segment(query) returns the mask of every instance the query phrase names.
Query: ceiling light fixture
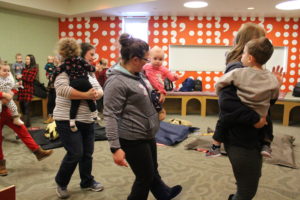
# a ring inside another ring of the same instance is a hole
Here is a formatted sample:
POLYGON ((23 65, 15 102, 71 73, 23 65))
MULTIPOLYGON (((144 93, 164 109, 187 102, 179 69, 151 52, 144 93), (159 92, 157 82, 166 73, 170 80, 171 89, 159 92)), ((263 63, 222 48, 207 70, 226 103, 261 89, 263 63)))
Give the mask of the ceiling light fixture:
POLYGON ((192 1, 184 3, 184 7, 191 8, 202 8, 208 6, 208 3, 203 1, 192 1))
POLYGON ((256 8, 253 7, 249 7, 246 9, 250 10, 254 10, 256 8))
POLYGON ((280 10, 295 10, 300 9, 300 0, 295 0, 291 1, 288 1, 277 4, 275 7, 280 10))

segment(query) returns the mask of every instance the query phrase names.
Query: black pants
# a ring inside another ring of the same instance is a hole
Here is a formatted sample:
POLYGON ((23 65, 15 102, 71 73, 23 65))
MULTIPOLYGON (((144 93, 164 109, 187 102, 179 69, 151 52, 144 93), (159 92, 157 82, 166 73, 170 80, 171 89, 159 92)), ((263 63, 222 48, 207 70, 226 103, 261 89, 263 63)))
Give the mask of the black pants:
POLYGON ((237 191, 234 200, 251 200, 255 195, 257 191, 259 180, 261 176, 262 162, 262 157, 259 149, 248 149, 240 147, 234 146, 230 146, 225 144, 225 148, 232 166, 233 171, 236 181, 237 187, 237 191))
POLYGON ((56 95, 55 88, 49 88, 48 95, 48 100, 47 105, 48 115, 52 115, 51 116, 53 115, 53 111, 55 107, 55 103, 56 95))
POLYGON ((23 119, 26 127, 30 127, 31 126, 30 117, 30 102, 28 101, 20 101, 19 103, 21 111, 21 112, 23 115, 23 119))
MULTIPOLYGON (((86 92, 92 88, 93 88, 90 82, 86 79, 75 79, 70 82, 70 86, 77 90, 81 91, 82 92, 86 92)), ((71 119, 75 119, 77 114, 80 103, 81 100, 71 100, 70 118, 71 119)), ((86 100, 87 103, 91 112, 97 111, 96 110, 96 103, 92 100, 86 100)))
POLYGON ((150 140, 125 140, 120 138, 121 149, 122 148, 126 154, 126 159, 136 177, 134 182, 132 188, 131 192, 127 200, 147 200, 148 195, 150 190, 155 198, 159 200, 169 200, 170 189, 162 180, 159 174, 158 169, 157 156, 157 152, 156 143, 154 139, 150 140))
POLYGON ((76 126, 78 127, 78 131, 74 132, 71 131, 68 121, 56 121, 56 128, 60 136, 61 141, 64 147, 67 152, 64 157, 62 161, 58 172, 55 178, 56 183, 61 187, 67 187, 73 174, 75 170, 77 165, 79 165, 79 172, 81 180, 80 186, 84 188, 92 185, 94 181, 94 178, 91 173, 92 171, 92 164, 94 148, 94 137, 95 139, 94 130, 94 123, 89 124, 87 123, 76 122, 76 126))

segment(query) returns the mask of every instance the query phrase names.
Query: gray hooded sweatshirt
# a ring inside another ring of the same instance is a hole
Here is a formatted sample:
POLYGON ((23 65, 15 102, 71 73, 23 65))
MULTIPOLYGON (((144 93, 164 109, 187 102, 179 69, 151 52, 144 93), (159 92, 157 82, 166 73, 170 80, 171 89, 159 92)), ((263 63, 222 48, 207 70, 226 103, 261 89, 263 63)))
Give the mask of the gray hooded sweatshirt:
POLYGON ((153 139, 159 128, 159 123, 158 114, 151 101, 149 95, 152 89, 151 85, 148 80, 144 77, 142 73, 138 73, 137 75, 133 75, 124 68, 118 64, 114 68, 109 71, 107 79, 104 86, 104 109, 103 113, 106 126, 106 134, 111 148, 120 148, 119 138, 130 140, 144 140, 153 139), (144 81, 147 88, 140 82, 140 78, 144 81))

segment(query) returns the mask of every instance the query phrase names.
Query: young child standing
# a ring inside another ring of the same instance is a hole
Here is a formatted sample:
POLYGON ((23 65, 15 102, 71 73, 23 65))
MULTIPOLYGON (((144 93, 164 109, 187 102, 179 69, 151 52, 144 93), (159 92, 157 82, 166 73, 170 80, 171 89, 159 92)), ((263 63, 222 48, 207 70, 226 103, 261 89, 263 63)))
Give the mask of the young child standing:
MULTIPOLYGON (((160 103, 163 103, 165 98, 166 92, 165 88, 164 87, 164 79, 167 78, 172 81, 176 81, 178 78, 177 74, 172 74, 167 68, 162 65, 164 58, 164 51, 160 48, 157 45, 150 50, 150 63, 144 65, 143 69, 145 73, 146 76, 154 89, 158 92, 160 96, 159 99, 160 103)), ((162 120, 165 118, 166 113, 165 109, 161 108, 163 109, 159 112, 159 119, 162 120)))
POLYGON ((54 61, 54 56, 48 56, 47 61, 47 63, 44 68, 46 71, 46 76, 49 80, 49 75, 50 77, 53 73, 55 68, 54 61))
POLYGON ((53 75, 55 68, 61 64, 59 56, 54 56, 56 57, 50 56, 48 56, 47 63, 44 68, 46 71, 46 76, 48 80, 48 84, 47 88, 48 92, 47 96, 48 96, 47 108, 48 114, 48 118, 43 122, 46 124, 52 123, 54 121, 53 116, 53 112, 55 105, 56 94, 55 90, 54 85, 53 75))
POLYGON ((22 86, 22 72, 25 67, 25 65, 22 60, 22 54, 18 53, 17 52, 15 59, 16 57, 16 62, 12 65, 12 69, 16 79, 20 86, 22 86))
MULTIPOLYGON (((221 89, 232 84, 237 88, 237 94, 243 103, 257 112, 261 117, 260 124, 262 128, 266 123, 266 117, 270 106, 270 102, 278 98, 279 90, 281 84, 275 76, 270 71, 263 69, 263 65, 269 60, 273 53, 274 49, 269 39, 262 37, 260 38, 251 40, 246 45, 241 59, 242 63, 245 68, 238 68, 222 76, 216 83, 216 92, 219 93, 221 89)), ((226 129, 226 126, 220 118, 221 124, 217 125, 213 138, 214 140, 211 149, 206 154, 206 156, 211 157, 220 156, 220 147, 222 140, 222 130, 226 129)), ((271 142, 273 139, 273 135, 271 130, 265 132, 264 139, 262 142, 262 147, 261 154, 267 157, 271 157, 271 142)))
MULTIPOLYGON (((88 76, 90 72, 95 72, 95 67, 87 63, 83 58, 79 57, 81 51, 80 46, 75 39, 71 38, 64 38, 59 41, 58 46, 58 52, 62 58, 63 61, 61 65, 56 68, 54 73, 53 79, 54 81, 57 75, 65 71, 68 74, 70 82, 70 86, 77 90, 82 92, 86 92, 93 88, 90 82, 88 76)), ((73 132, 75 132, 78 130, 76 126, 75 121, 78 109, 81 101, 79 100, 71 100, 70 119, 70 127, 73 132)), ((96 105, 95 101, 91 100, 86 100, 92 114, 94 120, 98 120, 98 114, 96 105)))
MULTIPOLYGON (((16 86, 13 78, 10 72, 10 66, 6 63, 0 63, 0 91, 3 92, 7 93, 11 93, 12 89, 17 88, 17 86, 16 86)), ((13 124, 20 126, 24 124, 24 123, 20 118, 17 108, 17 107, 13 100, 10 100, 6 105, 10 111, 11 111, 13 120, 13 124)), ((2 102, 0 99, 0 112, 2 112, 2 102)))

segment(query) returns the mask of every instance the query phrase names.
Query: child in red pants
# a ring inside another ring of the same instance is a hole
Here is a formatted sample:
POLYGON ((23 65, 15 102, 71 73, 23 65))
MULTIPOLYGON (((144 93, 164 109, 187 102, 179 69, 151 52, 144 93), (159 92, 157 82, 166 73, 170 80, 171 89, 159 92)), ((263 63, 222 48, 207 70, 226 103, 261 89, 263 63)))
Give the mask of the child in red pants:
MULTIPOLYGON (((0 176, 5 176, 9 173, 8 172, 6 168, 6 162, 4 159, 4 157, 2 149, 2 130, 4 126, 5 125, 6 125, 12 129, 18 136, 27 147, 34 153, 36 157, 39 161, 51 155, 53 151, 51 150, 44 150, 38 145, 36 143, 31 136, 27 130, 27 129, 24 124, 20 126, 13 124, 13 120, 9 109, 5 106, 4 105, 1 113, 0 116, 0 176)), ((11 100, 12 96, 11 94, 3 92, 0 91, 0 99, 5 105, 5 102, 11 100)))

